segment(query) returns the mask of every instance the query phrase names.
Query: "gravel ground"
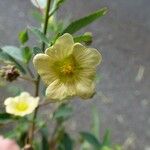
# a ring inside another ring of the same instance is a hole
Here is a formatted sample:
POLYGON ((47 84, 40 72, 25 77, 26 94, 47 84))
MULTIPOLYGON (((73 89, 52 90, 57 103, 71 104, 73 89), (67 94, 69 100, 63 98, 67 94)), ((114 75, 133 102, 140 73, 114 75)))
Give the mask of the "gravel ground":
MULTIPOLYGON (((59 12, 61 18, 68 18, 70 13, 73 19, 83 16, 103 6, 109 6, 109 13, 102 19, 101 19, 80 32, 88 31, 92 32, 94 36, 93 46, 100 50, 103 56, 103 62, 101 66, 98 70, 101 80, 98 84, 97 89, 97 94, 94 98, 94 100, 85 102, 78 100, 73 102, 75 109, 75 114, 72 120, 70 120, 70 130, 75 130, 79 131, 85 129, 89 130, 91 111, 92 108, 95 104, 99 111, 101 120, 101 135, 106 128, 110 128, 112 132, 112 141, 125 145, 127 150, 150 150, 150 92, 150 44, 149 40, 150 30, 150 0, 73 0, 68 0, 68 1, 59 12)), ((11 45, 18 45, 17 38, 17 33, 27 25, 34 25, 35 23, 30 16, 33 7, 29 0, 0 0, 0 46, 8 44, 11 45)), ((7 93, 4 89, 0 89, 1 97, 3 99, 7 93)), ((26 87, 27 83, 23 86, 26 87)), ((30 42, 34 44, 34 41, 30 42)))

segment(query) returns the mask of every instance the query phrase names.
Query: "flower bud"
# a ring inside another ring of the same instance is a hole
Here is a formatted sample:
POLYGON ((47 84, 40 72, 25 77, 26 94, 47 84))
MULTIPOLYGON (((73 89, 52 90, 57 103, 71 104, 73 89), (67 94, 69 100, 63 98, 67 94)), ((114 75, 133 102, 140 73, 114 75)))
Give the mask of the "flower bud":
POLYGON ((6 79, 7 81, 11 82, 15 80, 16 80, 19 75, 19 73, 18 69, 14 66, 8 65, 9 66, 2 67, 0 71, 0 75, 1 77, 6 79))

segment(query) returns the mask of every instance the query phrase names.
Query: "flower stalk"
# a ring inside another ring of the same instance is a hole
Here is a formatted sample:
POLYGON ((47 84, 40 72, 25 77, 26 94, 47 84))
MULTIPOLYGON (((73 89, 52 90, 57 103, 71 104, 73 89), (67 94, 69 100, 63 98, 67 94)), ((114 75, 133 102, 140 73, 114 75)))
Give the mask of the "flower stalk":
MULTIPOLYGON (((34 137, 35 123, 36 117, 38 112, 38 108, 40 107, 37 107, 34 112, 33 116, 33 120, 31 124, 31 127, 29 133, 29 144, 33 145, 32 144, 34 137)), ((48 23, 49 15, 51 0, 47 0, 47 2, 45 14, 44 26, 43 31, 44 35, 46 35, 47 31, 48 23)), ((36 98, 39 94, 40 77, 41 76, 37 75, 37 79, 35 83, 35 96, 36 98)), ((45 49, 45 44, 46 43, 42 42, 42 49, 43 53, 45 49)))

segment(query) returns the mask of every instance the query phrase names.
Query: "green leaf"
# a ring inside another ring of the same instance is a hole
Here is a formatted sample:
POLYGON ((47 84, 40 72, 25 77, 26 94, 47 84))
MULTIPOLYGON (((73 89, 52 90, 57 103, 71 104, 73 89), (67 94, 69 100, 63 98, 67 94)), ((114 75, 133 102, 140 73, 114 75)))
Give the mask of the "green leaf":
POLYGON ((49 150, 49 143, 48 136, 48 132, 47 128, 43 127, 45 128, 41 128, 40 131, 42 138, 42 142, 41 140, 42 144, 41 147, 42 145, 41 150, 49 150))
POLYGON ((23 62, 22 52, 21 49, 17 48, 19 47, 11 46, 6 46, 2 47, 2 50, 10 56, 14 58, 16 60, 23 62))
POLYGON ((17 63, 19 62, 12 57, 12 56, 5 52, 1 49, 0 50, 0 60, 6 61, 10 61, 11 62, 24 74, 26 74, 26 70, 19 64, 21 63, 17 63))
POLYGON ((22 44, 26 43, 28 40, 29 39, 27 30, 25 30, 19 33, 19 39, 22 44))
POLYGON ((94 150, 99 150, 101 146, 101 144, 98 140, 93 134, 86 132, 81 132, 80 134, 85 141, 86 141, 94 147, 94 150))
POLYGON ((59 119, 64 120, 68 119, 72 114, 72 108, 66 104, 61 104, 58 109, 54 112, 53 117, 54 119, 58 119, 59 121, 59 119))
POLYGON ((97 19, 103 16, 107 13, 108 9, 105 7, 87 16, 73 22, 64 30, 62 34, 64 33, 68 33, 72 34, 76 32, 82 28, 93 22, 97 19))
POLYGON ((62 140, 61 140, 59 145, 58 150, 73 150, 73 141, 68 133, 63 133, 62 140))
POLYGON ((12 120, 13 118, 14 117, 10 114, 6 113, 0 113, 0 123, 4 123, 12 120))
POLYGON ((111 131, 107 130, 106 131, 103 138, 102 146, 110 146, 111 143, 110 140, 111 142, 110 137, 110 132, 111 131))
POLYGON ((38 10, 34 10, 31 14, 35 20, 41 23, 43 20, 43 18, 41 12, 38 10))
POLYGON ((43 53, 42 49, 38 47, 33 47, 33 54, 35 55, 39 53, 43 53))
POLYGON ((30 60, 32 56, 32 53, 29 47, 25 46, 27 47, 23 47, 22 49, 22 53, 24 60, 25 63, 29 63, 30 60))
POLYGON ((13 96, 17 96, 21 94, 21 92, 25 91, 22 89, 24 88, 19 87, 19 85, 16 86, 16 85, 9 84, 6 89, 7 89, 8 92, 13 96))
POLYGON ((93 118, 92 125, 92 131, 95 136, 95 137, 99 139, 100 137, 99 138, 100 130, 100 122, 98 110, 97 110, 95 106, 92 111, 92 120, 93 118))
POLYGON ((45 34, 41 32, 38 28, 32 27, 31 26, 27 28, 40 40, 40 41, 45 43, 45 44, 49 45, 49 41, 45 35, 43 35, 45 34))
POLYGON ((53 3, 52 9, 51 10, 49 14, 49 16, 51 16, 58 10, 61 5, 65 0, 55 0, 53 3))
POLYGON ((100 149, 101 150, 113 150, 113 149, 107 146, 105 146, 100 149))
POLYGON ((90 44, 92 41, 92 34, 90 33, 84 33, 86 34, 74 37, 74 41, 77 42, 81 42, 79 43, 84 42, 87 44, 90 44))

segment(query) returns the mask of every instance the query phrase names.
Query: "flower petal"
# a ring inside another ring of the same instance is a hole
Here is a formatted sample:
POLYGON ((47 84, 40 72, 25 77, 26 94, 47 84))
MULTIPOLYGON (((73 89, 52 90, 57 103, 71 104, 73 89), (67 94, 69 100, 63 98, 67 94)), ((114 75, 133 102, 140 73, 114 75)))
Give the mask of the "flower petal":
POLYGON ((4 106, 5 104, 6 106, 10 104, 11 103, 13 98, 11 97, 7 98, 4 102, 4 106))
POLYGON ((76 91, 77 95, 84 99, 86 99, 91 98, 95 91, 95 85, 93 81, 85 78, 84 80, 84 78, 79 82, 77 83, 76 87, 76 91))
POLYGON ((67 56, 72 53, 72 48, 74 43, 72 35, 71 35, 67 33, 65 33, 65 34, 59 37, 56 41, 54 45, 46 50, 45 53, 50 56, 55 57, 63 58, 67 56))
POLYGON ((98 52, 99 51, 93 48, 87 48, 81 44, 80 43, 76 43, 75 45, 74 43, 73 51, 73 55, 82 67, 94 67, 96 66, 101 62, 102 58, 101 54, 98 52))
POLYGON ((51 99, 54 100, 62 100, 69 96, 71 96, 75 95, 75 91, 76 92, 74 87, 70 85, 70 86, 63 83, 61 83, 57 80, 55 81, 49 85, 47 89, 46 90, 46 96, 51 99))
POLYGON ((37 71, 38 72, 45 83, 45 84, 49 85, 54 79, 55 81, 55 75, 51 69, 51 66, 53 62, 52 62, 50 57, 48 55, 44 54, 38 54, 34 57, 33 62, 33 63, 37 71))

